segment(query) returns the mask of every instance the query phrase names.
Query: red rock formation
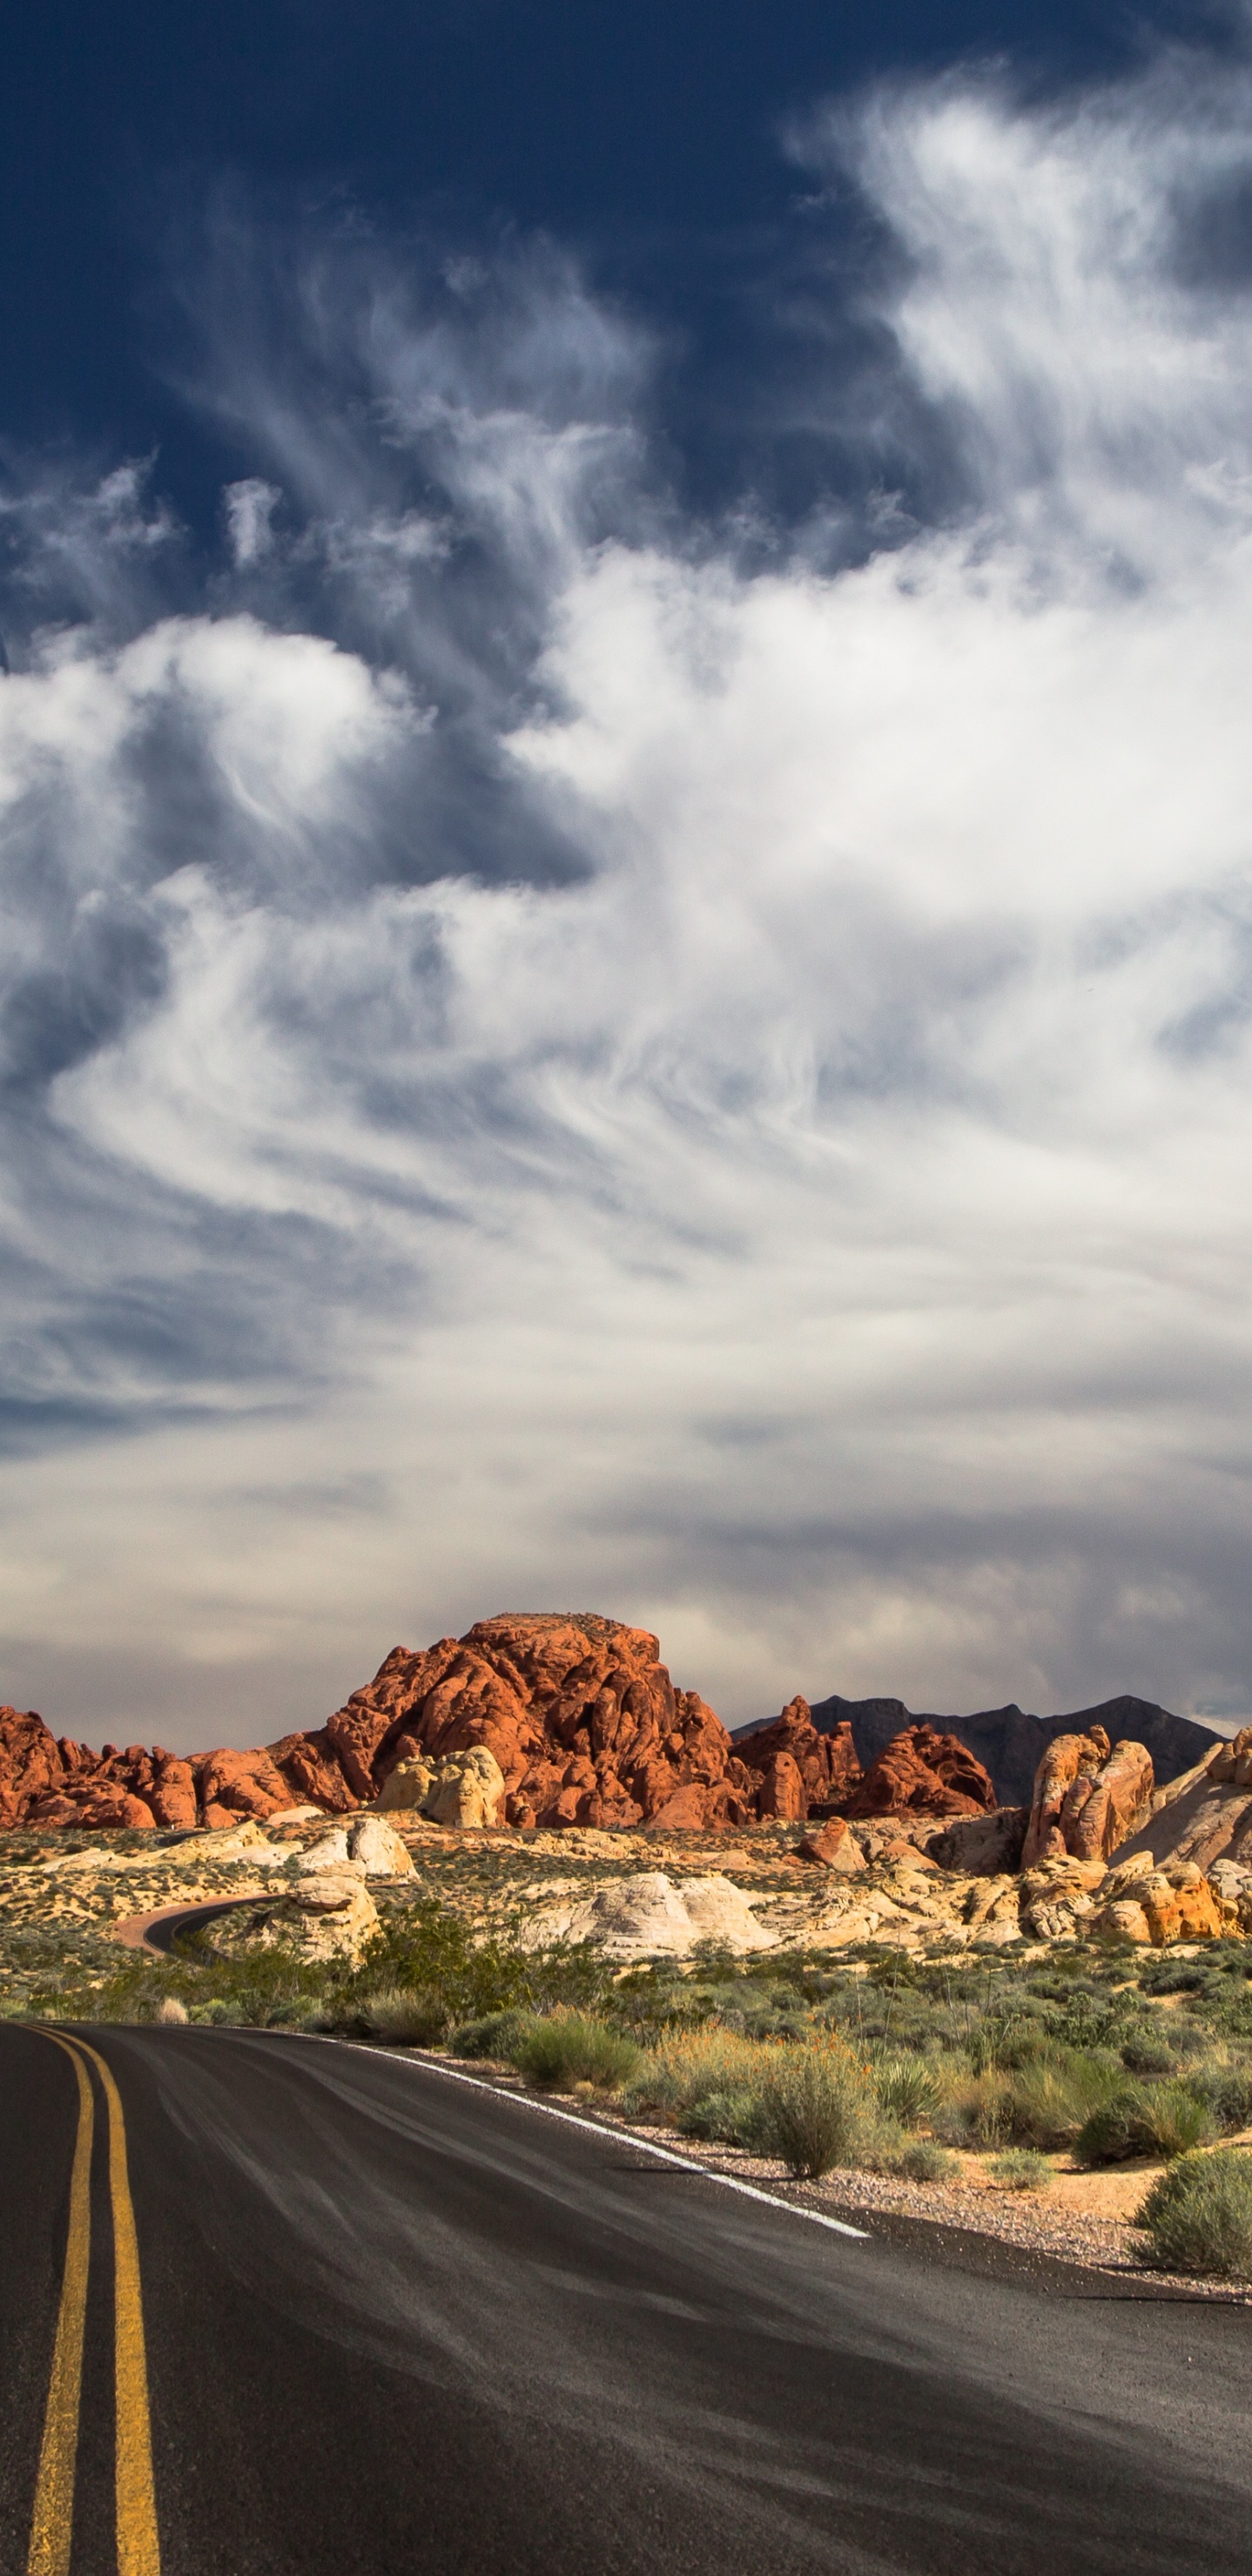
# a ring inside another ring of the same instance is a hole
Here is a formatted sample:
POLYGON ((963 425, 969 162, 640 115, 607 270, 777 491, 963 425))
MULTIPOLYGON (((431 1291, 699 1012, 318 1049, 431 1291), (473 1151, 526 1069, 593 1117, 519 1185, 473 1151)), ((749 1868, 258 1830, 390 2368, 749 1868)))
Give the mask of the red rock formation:
POLYGON ((159 1748, 105 1746, 99 1756, 67 1740, 58 1745, 36 1716, 0 1711, 0 1821, 111 1826, 228 1826, 309 1802, 339 1814, 376 1797, 397 1763, 419 1755, 435 1760, 485 1745, 506 1781, 505 1816, 511 1825, 639 1826, 673 1831, 742 1826, 760 1816, 804 1824, 814 1811, 870 1817, 979 1814, 995 1806, 989 1775, 958 1740, 920 1724, 896 1738, 863 1781, 848 1724, 820 1734, 803 1699, 796 1698, 766 1727, 737 1744, 697 1693, 675 1690, 652 1634, 597 1615, 521 1614, 482 1620, 461 1639, 445 1638, 421 1653, 395 1648, 375 1676, 319 1729, 294 1732, 267 1748, 219 1748, 184 1761, 159 1748))
POLYGON ((199 1821, 195 1774, 191 1763, 168 1754, 163 1748, 153 1747, 154 1782, 150 1803, 156 1823, 168 1828, 194 1828, 199 1821))
POLYGON ((738 1758, 759 1779, 758 1808, 761 1815, 803 1821, 812 1809, 844 1802, 863 1777, 847 1721, 825 1735, 814 1727, 808 1702, 797 1695, 771 1724, 737 1743, 738 1758))
POLYGON ((235 1825, 243 1816, 262 1820, 298 1802, 270 1754, 263 1747, 244 1751, 220 1747, 195 1762, 196 1785, 205 1823, 211 1827, 235 1825))
POLYGON ((990 1812, 997 1804, 989 1774, 957 1737, 941 1733, 923 1724, 907 1729, 889 1743, 843 1808, 848 1817, 869 1817, 916 1811, 955 1816, 990 1812))
POLYGON ((373 1680, 328 1721, 325 1733, 355 1794, 371 1798, 397 1762, 418 1752, 437 1759, 482 1743, 494 1754, 506 1782, 508 1820, 513 1824, 627 1826, 647 1823, 674 1829, 744 1824, 756 1813, 757 1782, 738 1758, 722 1722, 697 1694, 674 1690, 653 1635, 594 1615, 522 1614, 480 1621, 462 1640, 446 1638, 419 1655, 395 1649, 373 1680))
POLYGON ((54 1737, 36 1712, 21 1713, 11 1706, 0 1707, 0 1827, 12 1826, 24 1820, 34 1801, 56 1795, 67 1776, 67 1765, 54 1737))
POLYGON ((296 1802, 317 1804, 332 1812, 345 1812, 357 1804, 337 1758, 328 1731, 324 1728, 315 1731, 290 1734, 268 1748, 271 1758, 288 1785, 296 1802))
POLYGON ((841 1817, 831 1817, 804 1836, 796 1847, 797 1859, 852 1873, 865 1866, 864 1854, 846 1822, 841 1817))

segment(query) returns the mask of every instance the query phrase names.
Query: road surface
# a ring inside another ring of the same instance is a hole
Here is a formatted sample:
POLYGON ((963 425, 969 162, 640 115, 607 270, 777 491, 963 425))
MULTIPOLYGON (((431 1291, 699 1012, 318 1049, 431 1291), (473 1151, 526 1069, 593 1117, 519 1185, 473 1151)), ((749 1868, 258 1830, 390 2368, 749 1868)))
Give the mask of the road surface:
POLYGON ((0 2031, 0 2568, 9 2576, 482 2576, 807 2576, 814 2570, 973 2576, 1245 2574, 1252 2557, 1252 2311, 1068 2271, 991 2276, 879 2238, 859 2242, 650 2155, 629 2141, 467 2084, 424 2063, 278 2033, 106 2028, 53 2037, 12 2025, 0 2031))

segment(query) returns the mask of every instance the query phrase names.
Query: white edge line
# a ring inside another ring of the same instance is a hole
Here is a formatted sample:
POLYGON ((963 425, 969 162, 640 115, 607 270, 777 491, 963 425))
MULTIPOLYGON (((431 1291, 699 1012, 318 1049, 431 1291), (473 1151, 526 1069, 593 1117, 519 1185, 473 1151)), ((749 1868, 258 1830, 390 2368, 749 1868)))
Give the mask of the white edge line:
MULTIPOLYGON (((870 2232, 783 2198, 740 2179, 716 2171, 659 2146, 630 2129, 610 2127, 527 2094, 496 2085, 430 2058, 389 2056, 382 2062, 413 2066, 461 2083, 605 2138, 628 2142, 659 2160, 775 2210, 781 2210, 856 2241, 870 2241, 870 2232)), ((336 2049, 349 2049, 379 2062, 380 2052, 361 2043, 337 2040, 326 2034, 306 2033, 265 2034, 301 2038, 336 2049)))

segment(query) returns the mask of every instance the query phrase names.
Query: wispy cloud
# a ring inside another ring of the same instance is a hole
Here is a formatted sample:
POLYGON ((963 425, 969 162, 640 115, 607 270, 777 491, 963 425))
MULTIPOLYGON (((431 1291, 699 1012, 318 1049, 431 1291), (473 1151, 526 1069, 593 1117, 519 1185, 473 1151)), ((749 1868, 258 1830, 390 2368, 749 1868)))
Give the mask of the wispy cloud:
POLYGON ((650 345, 554 251, 291 235, 222 200, 193 299, 206 334, 183 379, 250 464, 223 488, 221 561, 198 570, 149 461, 89 481, 14 472, 0 721, 11 1329, 6 1351, 8 1688, 116 1726, 141 1702, 171 1740, 314 1719, 385 1650, 501 1606, 591 1601, 658 1625, 676 1663, 735 1719, 800 1686, 1058 1706, 1127 1686, 1189 1706, 1247 1704, 1248 1136, 1252 761, 1243 676, 1252 597, 1251 99, 1242 77, 1173 55, 1118 90, 1038 106, 975 77, 881 92, 805 127, 809 292, 831 230, 810 423, 861 489, 762 538, 758 503, 698 525, 665 492, 648 439, 650 345), (827 351, 845 326, 863 350, 841 410, 827 351))

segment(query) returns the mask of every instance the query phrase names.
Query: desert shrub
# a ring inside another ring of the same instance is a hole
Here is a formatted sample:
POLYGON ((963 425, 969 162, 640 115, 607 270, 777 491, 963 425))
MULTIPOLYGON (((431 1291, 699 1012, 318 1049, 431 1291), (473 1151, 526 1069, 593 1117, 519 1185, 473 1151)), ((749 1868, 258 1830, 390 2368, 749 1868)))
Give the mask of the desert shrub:
POLYGON ((357 2025, 362 2035, 387 2043, 432 2046, 445 2034, 448 2018, 447 2008, 439 1988, 386 1986, 363 1998, 357 2009, 357 2025))
POLYGON ((994 2181, 1006 2188, 1019 2191, 1033 2191, 1047 2188, 1053 2177, 1047 2158, 1036 2150, 1025 2148, 1014 2148, 1001 2153, 992 2160, 988 2169, 994 2181))
POLYGON ((604 2022, 573 2011, 561 2010, 530 2021, 510 2051, 511 2062, 541 2089, 563 2091, 583 2082, 608 2090, 618 2090, 637 2069, 640 2053, 637 2043, 625 2033, 604 2022))
POLYGON ((1121 2069, 1092 2055, 1070 2049, 1021 2071, 1013 2077, 1003 2135, 1006 2144, 1040 2150, 1053 2150, 1074 2142, 1091 2116, 1116 2088, 1121 2069))
POLYGON ((1174 2272, 1252 2276, 1252 2154, 1235 2149, 1221 2149, 1209 2154, 1185 2153, 1151 2187, 1135 2218, 1135 2225, 1145 2231, 1148 2242, 1139 2252, 1141 2262, 1174 2272))
POLYGON ((1122 1995, 1102 1995, 1088 1987, 1073 1989, 1066 1999, 1062 2010, 1049 2016, 1048 2031, 1053 2042, 1067 2049, 1088 2052, 1097 2049, 1120 2046, 1125 2037, 1128 2023, 1135 2011, 1133 1999, 1122 1995))
POLYGON ((726 2018, 730 2026, 737 2026, 750 2040, 804 2040, 808 2035, 810 2023, 803 2009, 794 2004, 784 2005, 765 2002, 757 2008, 727 2011, 726 2018))
POLYGON ((779 2044, 752 2040, 715 2022, 699 2029, 669 2031, 647 2050, 627 2088, 631 2106, 663 2111, 679 2122, 702 2102, 713 2097, 756 2092, 779 2044))
POLYGON ((1002 2071, 988 2070, 977 2074, 962 2070, 954 2074, 932 2113, 932 2124, 938 2137, 950 2145, 990 2147, 1002 2145, 1010 2135, 1013 2079, 1002 2071))
POLYGON ((759 2089, 761 2142, 779 2156, 796 2178, 816 2179, 836 2165, 855 2163, 870 2124, 872 2097, 866 2073, 847 2049, 834 2040, 778 2049, 759 2089))
POLYGON ((906 2127, 913 2127, 932 2114, 938 2099, 938 2085, 933 2070, 918 2055, 882 2057, 872 2064, 871 2071, 875 2094, 882 2109, 906 2127))
POLYGON ((1126 2161, 1138 2155, 1158 2153, 1172 2159, 1199 2145, 1213 2132, 1209 2108, 1180 2083, 1162 2083, 1154 2085, 1122 2085, 1094 2110, 1075 2140, 1075 2152, 1083 2162, 1095 2165, 1126 2161))
POLYGON ((1156 1996, 1181 1993, 1202 1995, 1212 1983, 1210 1966, 1191 1959, 1180 1959, 1167 1955, 1145 1961, 1139 1975, 1140 1990, 1145 1994, 1156 1996))
POLYGON ((166 1996, 157 2006, 153 2017, 155 2022, 162 2025, 185 2025, 189 2018, 187 2006, 176 1996, 166 1996))
POLYGON ((1217 2125, 1207 2104, 1196 2096, 1188 2083, 1162 2082, 1149 2087, 1149 2114, 1155 2149, 1170 2161, 1212 2140, 1217 2125))
POLYGON ((1175 2064, 1175 2053, 1169 2041, 1150 2028, 1134 2030, 1120 2047, 1121 2062, 1128 2072, 1136 2076, 1166 2075, 1172 2072, 1175 2064))
POLYGON ((546 1951, 524 1951, 517 1942, 495 1936, 477 1940, 471 1926, 432 1896, 390 1910, 358 1967, 343 1983, 344 2003, 350 2011, 367 1996, 390 1987, 437 1991, 443 2000, 446 2025, 484 2017, 509 2009, 543 2010, 562 2005, 581 2011, 593 2010, 612 1993, 611 1971, 588 1944, 557 1945, 546 1951))
POLYGON ((908 2142, 900 2156, 896 2169, 903 2178, 921 2183, 947 2182, 958 2179, 961 2171, 959 2159, 940 2143, 932 2139, 913 2139, 908 2142))
POLYGON ((461 2057, 493 2059, 509 2063, 513 2051, 531 2025, 534 2016, 518 2008, 511 2008, 460 2024, 447 2034, 447 2046, 452 2054, 461 2057))
POLYGON ((1220 2064, 1210 2066, 1200 2065, 1188 2070, 1186 2087, 1207 2105, 1220 2131, 1227 2134, 1252 2126, 1252 2066, 1220 2064))
POLYGON ((676 2125, 683 2133, 703 2140, 750 2146, 757 2142, 760 2131, 760 2108, 756 2092, 749 2088, 730 2092, 714 2092, 707 2094, 676 2115, 676 2125))

